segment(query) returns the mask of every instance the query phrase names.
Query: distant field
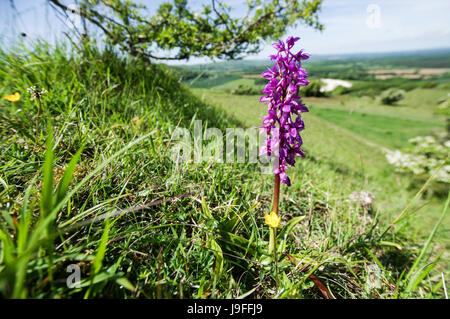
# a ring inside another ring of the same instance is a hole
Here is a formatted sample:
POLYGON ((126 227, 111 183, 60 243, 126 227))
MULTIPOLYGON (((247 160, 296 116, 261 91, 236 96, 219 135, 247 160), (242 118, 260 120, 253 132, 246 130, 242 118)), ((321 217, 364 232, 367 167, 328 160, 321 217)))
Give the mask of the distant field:
POLYGON ((234 72, 232 73, 218 74, 212 77, 207 78, 203 78, 193 79, 186 82, 188 84, 192 87, 195 88, 210 88, 215 87, 226 84, 232 81, 241 79, 243 73, 239 72, 234 72))
MULTIPOLYGON (((310 60, 304 61, 304 66, 313 78, 326 78, 356 81, 367 80, 389 80, 397 77, 412 80, 431 80, 441 82, 450 82, 450 49, 445 50, 432 50, 420 52, 409 52, 386 54, 349 55, 333 56, 312 56, 310 60)), ((187 74, 187 84, 195 88, 209 88, 224 84, 230 81, 242 78, 249 79, 259 79, 262 71, 273 64, 267 60, 240 60, 197 65, 190 65, 176 68, 179 72, 187 74), (194 84, 188 83, 194 74, 201 75, 200 79, 196 80, 194 84)))
POLYGON ((422 68, 420 69, 393 69, 369 70, 368 73, 370 74, 374 74, 376 79, 387 79, 395 77, 400 77, 410 79, 428 79, 432 77, 430 76, 437 75, 442 75, 446 73, 450 72, 450 68, 422 68))
POLYGON ((224 90, 231 90, 236 88, 240 85, 245 85, 254 86, 255 82, 255 80, 251 78, 239 78, 241 79, 236 79, 222 84, 217 86, 212 87, 213 89, 224 90))
MULTIPOLYGON (((428 134, 438 126, 432 121, 414 120, 382 115, 369 114, 358 111, 350 111, 317 107, 311 106, 311 113, 334 124, 347 129, 372 141, 382 146, 392 149, 403 149, 407 144, 409 139, 413 137, 428 134)), ((439 127, 443 130, 443 125, 439 127)))

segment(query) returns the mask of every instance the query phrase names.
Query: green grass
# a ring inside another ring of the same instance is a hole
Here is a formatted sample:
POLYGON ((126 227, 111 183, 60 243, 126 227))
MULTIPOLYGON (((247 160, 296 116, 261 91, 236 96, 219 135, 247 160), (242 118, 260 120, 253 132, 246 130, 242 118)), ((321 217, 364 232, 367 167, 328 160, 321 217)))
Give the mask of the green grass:
MULTIPOLYGON (((348 185, 347 192, 360 189, 369 190, 375 194, 377 207, 383 212, 384 220, 396 215, 410 200, 425 181, 417 182, 409 176, 397 175, 385 159, 383 147, 404 149, 408 139, 418 135, 427 134, 436 129, 443 129, 445 121, 435 114, 426 114, 426 108, 418 109, 416 103, 402 108, 382 106, 370 99, 359 99, 352 97, 340 97, 338 98, 306 98, 305 102, 312 110, 304 115, 306 126, 304 133, 304 146, 310 157, 319 160, 317 165, 323 175, 322 179, 338 180, 339 185, 348 185), (417 111, 411 112, 411 107, 417 111)), ((218 105, 231 114, 236 116, 249 126, 259 126, 267 108, 254 96, 235 96, 222 91, 195 89, 196 94, 204 100, 218 105)), ((412 218, 410 231, 413 236, 426 237, 439 218, 443 199, 430 194, 422 199, 426 206, 417 212, 420 223, 412 218)), ((448 249, 450 245, 448 227, 443 226, 438 235, 440 244, 448 249)), ((450 220, 448 215, 444 224, 447 225, 450 220)), ((440 92, 432 94, 438 96, 440 92)), ((421 99, 416 99, 417 104, 421 99)))
POLYGON ((401 149, 408 145, 408 139, 418 136, 428 135, 432 131, 437 128, 435 124, 426 121, 414 120, 388 116, 371 114, 369 115, 363 112, 356 111, 352 112, 351 111, 321 108, 315 108, 311 106, 311 113, 334 124, 347 129, 382 146, 392 149, 401 149))
POLYGON ((240 85, 245 85, 253 87, 255 79, 245 78, 241 78, 231 81, 227 82, 223 84, 216 86, 212 87, 215 89, 224 90, 231 90, 235 89, 240 85))
POLYGON ((223 85, 227 86, 227 84, 231 81, 239 80, 243 74, 242 72, 228 72, 230 73, 225 73, 215 74, 214 76, 210 76, 207 78, 203 78, 195 79, 191 81, 189 81, 189 85, 190 85, 195 88, 210 88, 219 86, 223 85))
MULTIPOLYGON (((252 298, 323 298, 308 276, 313 274, 328 287, 332 298, 368 298, 441 297, 443 293, 439 270, 444 271, 445 264, 433 262, 441 250, 431 251, 432 236, 426 242, 411 232, 407 218, 386 229, 411 201, 414 191, 406 190, 407 180, 393 174, 382 162, 383 156, 376 147, 369 147, 352 133, 310 113, 306 118, 305 144, 309 155, 290 171, 293 187, 283 187, 281 196, 282 228, 278 234, 280 290, 276 291, 274 262, 267 253, 269 232, 264 222, 264 214, 270 211, 273 176, 261 175, 257 166, 248 164, 194 163, 177 164, 171 161, 172 133, 177 126, 193 129, 193 119, 201 119, 210 127, 225 128, 259 125, 264 108, 249 97, 228 95, 220 91, 198 90, 194 94, 180 83, 167 67, 119 57, 109 51, 100 52, 92 48, 68 56, 66 50, 41 45, 30 52, 0 53, 1 96, 21 92, 22 99, 15 104, 2 99, 0 103, 0 200, 1 204, 0 235, 0 293, 1 297, 68 298, 116 297, 121 298, 235 298, 245 296, 252 298), (376 193, 378 202, 370 212, 346 201, 350 192, 367 189, 376 193), (32 85, 49 90, 42 98, 43 111, 37 116, 36 100, 31 101, 25 90, 32 85), (67 267, 75 264, 80 268, 81 280, 78 287, 69 288, 67 267), (375 287, 371 280, 375 266, 380 285, 375 287)), ((427 197, 418 196, 411 210, 427 202, 427 197)), ((434 207, 445 214, 446 208, 440 203, 432 202, 425 208, 434 207)), ((437 228, 435 236, 440 237, 441 228, 437 228)))

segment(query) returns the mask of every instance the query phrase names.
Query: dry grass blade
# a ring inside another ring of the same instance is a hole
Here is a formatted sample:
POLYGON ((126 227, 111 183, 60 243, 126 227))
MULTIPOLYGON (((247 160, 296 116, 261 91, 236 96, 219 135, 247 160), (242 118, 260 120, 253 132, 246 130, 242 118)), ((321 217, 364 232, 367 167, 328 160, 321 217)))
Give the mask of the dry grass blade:
POLYGON ((135 212, 154 206, 170 201, 173 201, 190 196, 190 194, 186 193, 184 194, 164 199, 160 199, 141 205, 122 210, 118 210, 108 213, 103 214, 87 220, 79 222, 73 225, 62 228, 62 232, 67 232, 77 228, 101 221, 106 220, 104 219, 116 217, 132 212, 135 212))
MULTIPOLYGON (((332 299, 331 295, 328 289, 325 284, 322 283, 318 277, 310 273, 309 277, 313 282, 320 292, 321 292, 325 299, 332 299)), ((297 261, 292 255, 288 254, 286 254, 288 260, 295 266, 297 266, 298 262, 297 261)), ((303 268, 299 271, 303 272, 307 272, 307 268, 303 268)))

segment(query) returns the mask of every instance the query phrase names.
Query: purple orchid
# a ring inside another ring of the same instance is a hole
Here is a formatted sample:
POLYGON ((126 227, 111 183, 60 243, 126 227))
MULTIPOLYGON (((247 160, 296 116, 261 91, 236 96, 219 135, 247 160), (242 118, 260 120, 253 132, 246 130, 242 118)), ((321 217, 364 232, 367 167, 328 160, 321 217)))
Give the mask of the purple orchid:
POLYGON ((263 120, 262 130, 270 137, 266 139, 266 145, 260 149, 262 154, 266 153, 270 156, 278 156, 278 166, 274 167, 274 174, 282 180, 280 181, 290 187, 290 180, 286 172, 288 166, 295 166, 295 156, 304 157, 304 153, 301 147, 303 142, 299 132, 304 129, 304 123, 299 113, 308 112, 307 108, 301 101, 299 94, 299 87, 308 85, 307 74, 306 70, 301 67, 301 61, 310 57, 301 50, 296 54, 292 53, 291 50, 294 45, 300 38, 291 36, 287 38, 286 43, 280 40, 272 46, 278 51, 276 55, 269 56, 275 63, 273 67, 263 72, 261 76, 270 81, 261 92, 264 94, 259 101, 268 105, 268 114, 263 120), (293 115, 297 116, 294 121, 293 115))

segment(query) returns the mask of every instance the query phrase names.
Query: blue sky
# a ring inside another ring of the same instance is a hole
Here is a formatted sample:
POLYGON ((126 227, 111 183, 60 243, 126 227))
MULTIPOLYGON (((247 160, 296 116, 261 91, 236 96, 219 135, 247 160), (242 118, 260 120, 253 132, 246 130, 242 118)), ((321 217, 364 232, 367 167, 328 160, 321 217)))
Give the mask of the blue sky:
MULTIPOLYGON (((367 0, 324 0, 320 20, 325 26, 325 31, 319 32, 304 26, 289 29, 288 34, 296 35, 303 38, 299 45, 312 54, 333 54, 375 52, 385 52, 450 47, 450 0, 444 0, 367 0)), ((0 33, 3 43, 14 41, 19 32, 26 32, 31 40, 41 36, 51 43, 56 38, 61 36, 65 19, 58 18, 48 6, 45 0, 14 0, 18 14, 9 6, 9 1, 0 0, 0 33)), ((248 57, 250 58, 265 58, 274 51, 268 42, 259 54, 248 57)), ((244 0, 227 0, 226 3, 234 6, 236 15, 242 11, 244 0)), ((162 0, 143 1, 152 11, 162 0)), ((194 10, 203 1, 190 1, 194 10)), ((194 59, 189 62, 204 62, 204 59, 194 59)))

